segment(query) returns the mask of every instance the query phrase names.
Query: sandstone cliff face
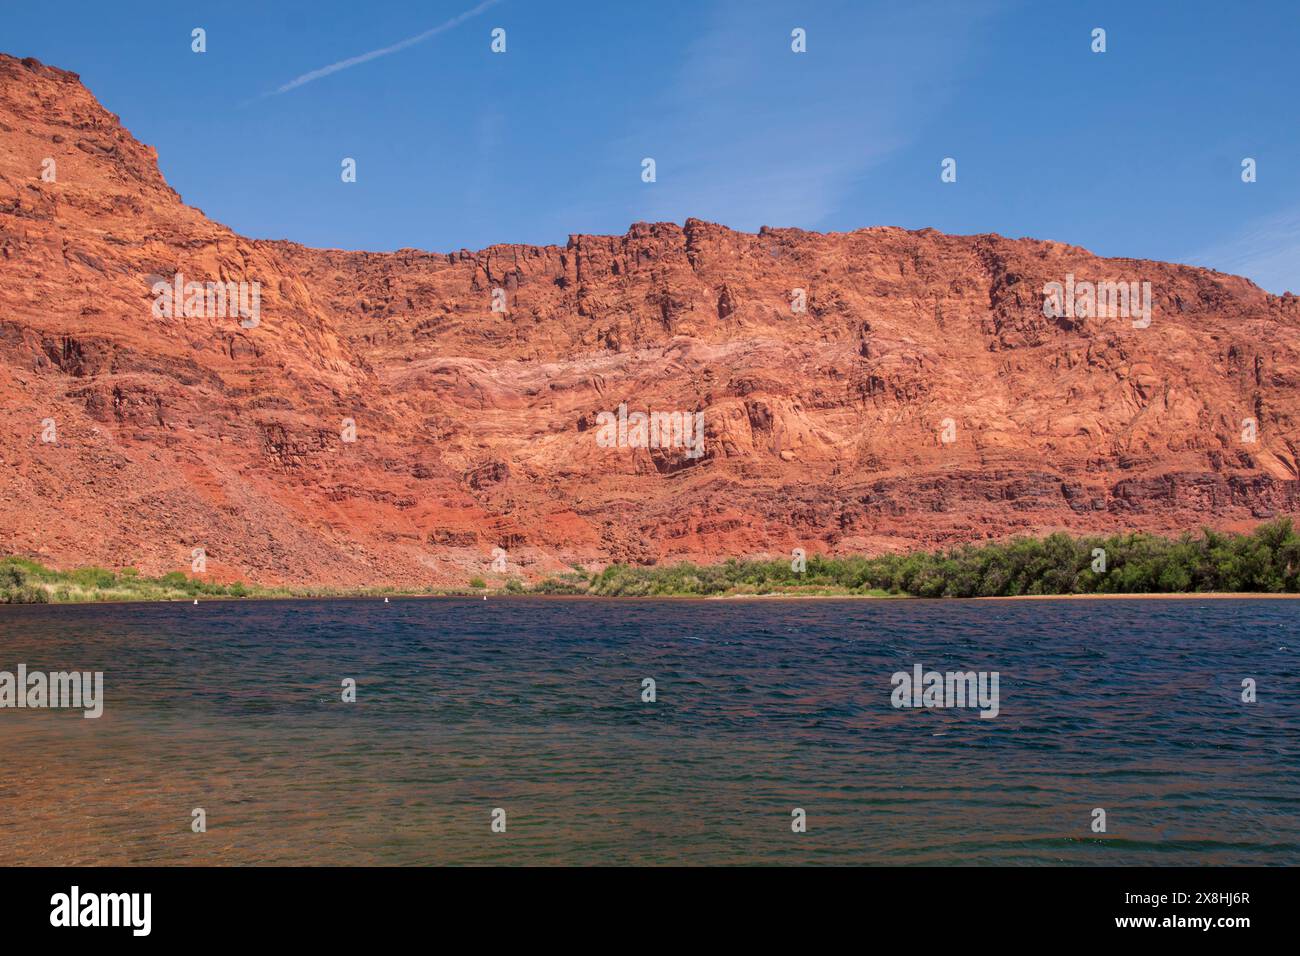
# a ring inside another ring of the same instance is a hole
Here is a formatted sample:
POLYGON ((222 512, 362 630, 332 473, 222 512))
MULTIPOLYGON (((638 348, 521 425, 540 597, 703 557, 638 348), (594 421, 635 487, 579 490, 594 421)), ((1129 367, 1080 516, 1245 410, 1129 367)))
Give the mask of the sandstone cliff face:
POLYGON ((705 222, 634 224, 624 236, 571 236, 565 246, 495 246, 482 251, 353 253, 243 238, 185 205, 159 174, 153 150, 136 142, 69 72, 0 55, 0 549, 63 566, 87 563, 189 572, 192 548, 204 547, 211 577, 273 583, 452 585, 493 572, 493 548, 503 549, 507 575, 529 577, 613 561, 716 560, 736 555, 896 550, 1042 531, 1240 527, 1277 514, 1300 514, 1300 298, 1268 295, 1243 278, 1155 261, 1103 259, 1062 243, 879 228, 827 235, 780 228, 747 235, 705 222), (1067 279, 1151 283, 1151 325, 1136 329, 1129 317, 1044 316, 1044 286, 1067 279), (156 316, 153 282, 180 274, 193 281, 259 283, 261 316, 253 327, 233 316, 156 316), (624 403, 629 411, 703 414, 704 448, 603 446, 600 416, 624 403))

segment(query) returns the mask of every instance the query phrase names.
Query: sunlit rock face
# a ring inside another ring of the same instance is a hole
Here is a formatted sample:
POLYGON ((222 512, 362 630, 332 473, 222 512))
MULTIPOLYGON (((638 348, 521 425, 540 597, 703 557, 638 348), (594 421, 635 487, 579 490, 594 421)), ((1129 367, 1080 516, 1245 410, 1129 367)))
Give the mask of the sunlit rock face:
POLYGON ((1211 270, 1140 260, 1103 259, 1062 243, 875 227, 838 235, 770 228, 751 235, 706 222, 633 224, 624 236, 572 236, 561 246, 497 245, 482 251, 359 253, 243 238, 186 205, 161 177, 153 150, 137 142, 70 72, 0 55, 0 553, 23 553, 57 566, 91 564, 189 573, 194 548, 204 548, 208 576, 265 583, 459 585, 473 576, 533 578, 579 565, 826 552, 880 552, 1053 530, 1238 528, 1300 510, 1300 301, 1211 270))

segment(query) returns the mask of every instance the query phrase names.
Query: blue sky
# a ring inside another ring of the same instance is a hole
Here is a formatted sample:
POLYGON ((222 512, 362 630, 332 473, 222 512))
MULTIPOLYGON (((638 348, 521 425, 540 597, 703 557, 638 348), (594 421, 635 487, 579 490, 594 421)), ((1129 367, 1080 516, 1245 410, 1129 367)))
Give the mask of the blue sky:
POLYGON ((1295 101, 1300 4, 1292 0, 1105 2, 970 0, 779 2, 775 0, 499 0, 472 14, 481 0, 94 2, 4 5, 0 50, 73 70, 140 140, 157 147, 163 172, 186 201, 243 234, 345 249, 476 249, 496 242, 563 243, 570 233, 623 233, 632 221, 704 218, 749 231, 765 225, 836 231, 881 225, 1057 239, 1109 255, 1192 262, 1246 275, 1271 291, 1300 291, 1300 108, 1295 101), (425 39, 276 93, 300 76, 414 37, 471 13, 425 39), (357 183, 340 181, 342 158, 357 159, 357 183), (944 157, 957 159, 957 183, 939 181, 944 157), (1257 159, 1258 182, 1241 182, 1242 158, 1257 159), (207 29, 207 53, 191 52, 192 28, 207 29), (1107 52, 1090 52, 1093 27, 1106 28, 1107 52), (807 30, 807 53, 792 53, 790 31, 807 30), (491 30, 506 29, 506 53, 491 53, 491 30), (657 182, 641 182, 642 158, 656 160, 657 182))

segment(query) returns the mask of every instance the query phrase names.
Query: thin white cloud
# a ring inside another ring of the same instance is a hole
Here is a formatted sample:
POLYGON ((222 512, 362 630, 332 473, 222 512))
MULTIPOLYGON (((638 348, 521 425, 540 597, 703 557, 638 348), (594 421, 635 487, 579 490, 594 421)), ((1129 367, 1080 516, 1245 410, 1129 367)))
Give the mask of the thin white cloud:
POLYGON ((847 4, 836 33, 831 32, 835 19, 827 15, 810 22, 788 17, 785 5, 769 0, 722 0, 685 52, 685 60, 654 112, 643 117, 614 147, 623 156, 656 158, 658 179, 654 190, 636 190, 626 212, 631 218, 680 221, 690 215, 749 230, 764 226, 835 227, 834 218, 870 172, 910 145, 954 95, 973 48, 979 50, 978 34, 1004 7, 998 1, 917 0, 905 6, 880 0, 869 5, 847 4), (800 55, 790 49, 792 25, 808 22, 808 53, 800 55))
POLYGON ((345 59, 301 75, 265 95, 279 95, 334 73, 402 50, 449 30, 478 15, 497 4, 501 0, 484 0, 476 6, 422 33, 402 40, 389 46, 345 59))
POLYGON ((1225 241, 1189 257, 1188 262, 1244 276, 1268 291, 1277 294, 1287 291, 1300 292, 1300 207, 1294 207, 1280 213, 1253 221, 1225 241))

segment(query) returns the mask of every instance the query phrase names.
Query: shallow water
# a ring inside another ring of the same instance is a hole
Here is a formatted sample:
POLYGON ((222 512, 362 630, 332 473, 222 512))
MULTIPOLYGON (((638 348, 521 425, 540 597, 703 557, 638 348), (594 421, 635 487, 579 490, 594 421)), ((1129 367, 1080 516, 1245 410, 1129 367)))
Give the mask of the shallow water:
POLYGON ((73 711, 0 709, 0 864, 834 863, 839 864, 1295 864, 1300 862, 1300 726, 1296 706, 1299 603, 1288 601, 618 601, 493 598, 0 607, 0 670, 104 670, 105 715, 92 721, 73 711), (985 720, 973 709, 895 709, 890 675, 918 663, 927 669, 999 671, 1000 714, 985 720), (191 810, 206 809, 208 832, 191 833, 191 810), (806 809, 808 832, 790 832, 794 807, 806 809), (1091 832, 1092 809, 1106 809, 1107 833, 1091 832), (341 701, 341 680, 357 680, 357 703, 341 701), (641 702, 641 680, 657 681, 657 702, 641 702), (1241 681, 1258 683, 1258 702, 1242 703, 1241 681), (490 814, 505 809, 507 832, 492 833, 490 814))

